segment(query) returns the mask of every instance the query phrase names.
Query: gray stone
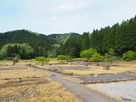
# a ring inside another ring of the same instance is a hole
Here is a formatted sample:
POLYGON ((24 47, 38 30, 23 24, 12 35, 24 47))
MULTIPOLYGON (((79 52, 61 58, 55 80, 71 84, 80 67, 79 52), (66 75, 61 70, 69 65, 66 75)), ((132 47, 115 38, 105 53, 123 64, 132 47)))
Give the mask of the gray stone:
POLYGON ((103 66, 103 69, 106 70, 110 70, 110 65, 106 65, 108 66, 103 66))

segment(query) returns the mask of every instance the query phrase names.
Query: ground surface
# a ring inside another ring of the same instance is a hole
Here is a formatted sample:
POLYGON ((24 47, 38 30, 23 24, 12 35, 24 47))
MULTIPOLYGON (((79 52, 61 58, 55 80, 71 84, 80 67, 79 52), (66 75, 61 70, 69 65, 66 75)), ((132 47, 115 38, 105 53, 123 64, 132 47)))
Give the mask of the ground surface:
POLYGON ((109 74, 99 75, 95 76, 97 75, 82 76, 79 76, 75 77, 81 79, 79 80, 88 81, 108 81, 106 80, 110 81, 111 79, 111 81, 118 80, 134 80, 135 79, 136 81, 136 74, 126 73, 121 73, 117 74, 109 74))
POLYGON ((127 72, 136 73, 136 61, 132 61, 128 62, 124 61, 120 61, 116 62, 112 62, 114 63, 110 66, 110 70, 105 70, 104 71, 103 66, 111 64, 108 62, 101 62, 99 66, 96 66, 96 63, 92 62, 91 61, 91 65, 87 66, 85 66, 85 61, 83 65, 82 63, 84 62, 80 63, 71 65, 66 64, 64 65, 53 65, 53 64, 50 66, 44 65, 46 66, 34 65, 36 66, 44 69, 53 71, 62 73, 67 74, 73 75, 78 76, 76 75, 81 76, 91 75, 100 74, 98 75, 105 74, 114 74, 127 72))
POLYGON ((28 69, 25 65, 25 69, 24 67, 20 65, 20 68, 18 68, 18 64, 17 66, 14 66, 14 68, 6 68, 3 70, 1 70, 5 67, 1 68, 0 69, 0 102, 79 102, 78 98, 77 98, 59 83, 59 82, 51 80, 50 78, 47 78, 52 75, 50 74, 49 73, 36 70, 30 68, 28 69))
MULTIPOLYGON (((100 63, 100 66, 96 66, 95 63, 88 66, 85 66, 85 64, 80 64, 79 61, 77 66, 76 64, 70 65, 51 65, 53 64, 49 65, 41 66, 40 64, 36 64, 32 63, 37 67, 28 67, 24 66, 26 62, 17 63, 16 67, 12 65, 12 63, 5 64, 4 62, 0 63, 0 102, 9 102, 9 100, 13 100, 13 102, 37 102, 41 101, 52 102, 77 102, 79 101, 74 95, 70 93, 65 89, 66 88, 77 96, 84 102, 117 102, 118 100, 114 98, 104 94, 100 93, 99 90, 98 90, 90 89, 81 84, 71 80, 70 78, 71 76, 75 78, 76 77, 81 80, 84 81, 95 81, 116 80, 120 80, 124 79, 128 80, 132 79, 136 79, 136 61, 128 62, 124 62, 120 61, 122 62, 114 62, 110 70, 103 70, 103 65, 106 63, 100 63), (46 78, 49 76, 51 76, 50 78, 54 80, 50 80, 46 78), (68 79, 64 77, 69 77, 69 79, 68 79), (55 80, 59 82, 52 81, 55 80), (65 74, 70 74, 68 75, 65 74), (53 76, 50 75, 55 75, 53 76), (79 75, 78 77, 76 76, 79 75), (64 89, 63 86, 65 87, 64 89)), ((121 98, 131 99, 135 97, 133 91, 130 91, 132 92, 127 92, 133 97, 128 97, 122 96, 121 98)), ((114 84, 116 86, 121 87, 125 87, 121 90, 129 90, 128 88, 124 86, 124 84, 120 85, 119 86, 114 84)), ((110 87, 111 83, 108 88, 104 89, 106 86, 105 87, 100 89, 101 90, 112 90, 112 87, 110 87)), ((132 87, 136 84, 131 83, 125 85, 128 86, 132 87)), ((113 90, 117 90, 114 87, 113 88, 113 90)), ((126 96, 130 96, 127 93, 126 96)), ((98 85, 97 83, 93 86, 98 85)), ((28 64, 32 62, 28 62, 27 61, 28 64)), ((121 95, 116 94, 119 96, 121 95)), ((101 84, 104 85, 106 84, 101 84)), ((114 97, 114 92, 113 95, 114 97)))
POLYGON ((39 70, 43 72, 47 72, 54 75, 55 76, 50 77, 54 80, 56 80, 62 83, 64 87, 65 87, 70 90, 70 91, 76 95, 84 102, 117 102, 117 100, 113 98, 109 97, 99 93, 100 92, 97 92, 86 87, 85 86, 78 83, 67 80, 63 78, 63 77, 67 76, 59 73, 49 71, 42 69, 41 69, 34 67, 28 67, 36 70, 39 70))
POLYGON ((50 66, 49 69, 50 70, 54 69, 59 70, 68 70, 66 69, 71 70, 91 70, 89 67, 85 66, 80 66, 78 65, 74 66, 70 65, 72 66, 68 66, 64 65, 66 66, 50 66))
POLYGON ((98 88, 100 90, 102 90, 112 95, 117 96, 121 96, 119 97, 123 98, 127 100, 131 100, 136 102, 136 81, 132 81, 128 82, 123 82, 113 83, 99 84, 92 84, 87 86, 92 86, 98 88))

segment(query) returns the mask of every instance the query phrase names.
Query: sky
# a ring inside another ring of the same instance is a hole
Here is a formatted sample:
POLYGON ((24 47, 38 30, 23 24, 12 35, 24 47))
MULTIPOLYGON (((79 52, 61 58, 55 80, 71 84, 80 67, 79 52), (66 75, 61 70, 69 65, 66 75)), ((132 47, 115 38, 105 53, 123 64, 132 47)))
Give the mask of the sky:
POLYGON ((76 32, 79 33, 88 32, 92 32, 94 28, 95 29, 99 29, 107 26, 111 26, 118 22, 120 23, 124 20, 126 20, 132 18, 136 15, 136 0, 0 0, 0 32, 4 32, 9 31, 21 29, 31 30, 31 31, 45 34, 60 33, 76 32))

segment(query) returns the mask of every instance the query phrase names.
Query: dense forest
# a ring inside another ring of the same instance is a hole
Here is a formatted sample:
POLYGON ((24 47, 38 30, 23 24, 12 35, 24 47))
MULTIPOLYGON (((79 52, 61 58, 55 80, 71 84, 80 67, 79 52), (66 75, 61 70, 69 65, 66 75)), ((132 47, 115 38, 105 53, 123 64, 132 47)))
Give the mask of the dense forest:
POLYGON ((81 51, 89 48, 93 48, 97 50, 99 53, 103 55, 108 52, 111 48, 114 49, 117 56, 122 56, 123 54, 124 53, 130 50, 135 51, 136 51, 136 16, 130 20, 124 21, 120 24, 118 23, 114 25, 111 27, 107 26, 109 27, 102 28, 99 30, 93 30, 93 32, 91 33, 84 33, 84 34, 79 36, 79 37, 68 40, 63 46, 62 48, 63 50, 62 52, 65 54, 67 54, 74 57, 79 57, 81 51))
POLYGON ((50 35, 40 34, 26 30, 19 30, 11 31, 3 33, 0 33, 0 57, 10 57, 14 54, 19 54, 24 59, 33 58, 38 56, 51 57, 55 57, 60 54, 67 55, 73 57, 80 57, 80 52, 87 49, 92 48, 96 49, 101 55, 106 55, 104 54, 108 53, 111 48, 114 49, 117 56, 121 56, 126 52, 130 50, 135 51, 136 51, 136 16, 130 20, 124 21, 120 24, 118 23, 110 27, 108 26, 99 30, 95 29, 92 33, 86 32, 82 34, 73 33, 59 34, 52 34, 50 35), (27 55, 22 56, 22 53, 14 49, 20 49, 18 50, 22 51, 22 49, 27 52, 22 52, 28 54, 27 51, 29 52, 28 47, 28 45, 31 50, 31 56, 27 55), (5 51, 9 51, 6 56, 4 54, 3 56, 4 50, 6 54, 7 52, 5 51), (25 45, 25 44, 27 45, 25 49, 25 45), (30 56, 28 57, 23 57, 25 56, 30 56), (10 51, 12 49, 11 48, 14 50, 10 51))

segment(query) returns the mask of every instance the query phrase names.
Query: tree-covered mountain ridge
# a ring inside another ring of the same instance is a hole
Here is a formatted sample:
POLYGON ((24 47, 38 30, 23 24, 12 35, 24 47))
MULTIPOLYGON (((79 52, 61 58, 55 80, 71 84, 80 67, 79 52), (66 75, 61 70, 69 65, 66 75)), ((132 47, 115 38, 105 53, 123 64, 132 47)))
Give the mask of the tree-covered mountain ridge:
MULTIPOLYGON (((39 38, 39 40, 42 39, 46 39, 47 41, 47 39, 52 42, 55 43, 59 43, 59 44, 63 43, 64 44, 68 39, 73 38, 80 36, 80 34, 72 32, 68 33, 61 34, 55 33, 57 34, 49 34, 49 35, 37 33, 38 32, 33 32, 29 30, 22 29, 20 30, 15 30, 2 33, 0 33, 0 42, 1 40, 5 41, 3 43, 9 42, 9 43, 11 42, 12 43, 16 42, 14 43, 20 43, 18 42, 23 43, 26 41, 27 44, 27 40, 35 37, 35 39, 39 38), (13 39, 16 38, 18 39, 13 39), (24 41, 21 41, 22 40, 24 41)), ((2 43, 0 44, 1 46, 2 44, 2 43)))
POLYGON ((75 33, 55 34, 48 35, 36 33, 28 30, 23 30, 25 29, 19 30, 11 31, 3 33, 0 33, 0 48, 2 48, 5 44, 12 43, 26 43, 32 46, 34 52, 33 57, 40 56, 56 57, 57 55, 62 54, 67 55, 73 57, 78 57, 80 56, 80 52, 87 49, 92 48, 96 49, 100 54, 105 55, 111 48, 115 50, 116 55, 121 56, 126 52, 130 50, 135 51, 136 51, 136 15, 135 17, 121 23, 117 23, 112 26, 108 26, 104 28, 99 29, 101 30, 96 29, 91 33, 87 32, 82 34, 75 33))
POLYGON ((58 34, 53 34, 47 35, 34 32, 33 32, 29 30, 21 29, 22 30, 7 31, 9 32, 0 33, 0 49, 5 45, 9 43, 21 43, 19 44, 25 43, 29 44, 34 50, 34 56, 47 56, 47 53, 52 49, 54 49, 53 45, 58 44, 60 47, 60 45, 65 43, 68 39, 74 38, 80 36, 79 34, 75 33, 58 34))
POLYGON ((64 44, 67 40, 71 38, 75 38, 79 36, 80 36, 80 34, 72 32, 72 33, 58 34, 52 34, 48 35, 49 38, 60 44, 64 44))

